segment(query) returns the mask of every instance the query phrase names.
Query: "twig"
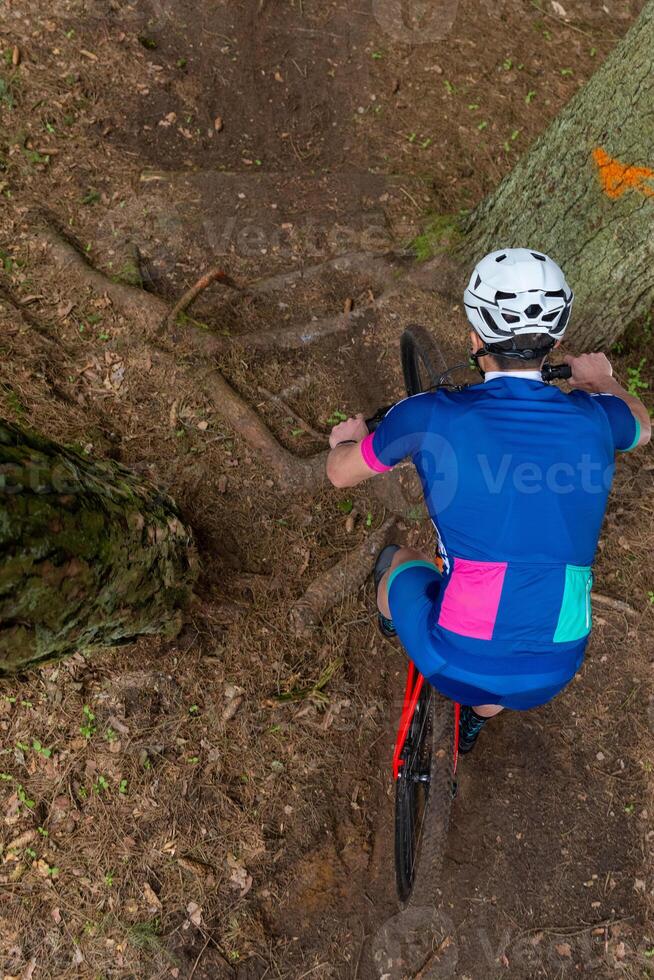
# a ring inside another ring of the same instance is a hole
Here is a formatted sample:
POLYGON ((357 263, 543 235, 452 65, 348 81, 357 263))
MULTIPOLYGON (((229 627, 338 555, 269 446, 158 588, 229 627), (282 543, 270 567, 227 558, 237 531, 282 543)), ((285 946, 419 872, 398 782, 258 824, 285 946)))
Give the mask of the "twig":
POLYGON ((214 268, 199 278, 194 285, 186 291, 164 318, 157 331, 157 335, 161 336, 169 330, 175 323, 179 314, 187 310, 197 297, 201 293, 211 284, 216 281, 220 281, 238 292, 242 292, 231 277, 220 268, 214 268))
MULTIPOLYGON (((590 33, 572 24, 551 12, 543 9, 533 0, 531 0, 531 5, 540 13, 575 31, 593 39, 593 35, 590 33)), ((613 40, 617 40, 614 37, 613 40)))
POLYGON ((209 944, 210 940, 208 937, 205 943, 197 958, 189 975, 188 980, 192 980, 201 959, 209 944))
POLYGON ((326 434, 322 433, 315 429, 300 416, 279 396, 269 391, 262 386, 258 386, 258 391, 268 400, 276 404, 294 420, 306 433, 319 440, 324 442, 329 438, 326 434))
POLYGON ((423 210, 413 196, 401 185, 400 190, 414 205, 419 211, 423 210))

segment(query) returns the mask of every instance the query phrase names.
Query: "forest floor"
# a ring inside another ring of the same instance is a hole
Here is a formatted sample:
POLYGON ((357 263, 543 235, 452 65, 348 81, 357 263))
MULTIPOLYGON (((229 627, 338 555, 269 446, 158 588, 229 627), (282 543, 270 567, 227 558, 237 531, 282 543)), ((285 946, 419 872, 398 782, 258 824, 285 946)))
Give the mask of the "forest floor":
MULTIPOLYGON (((425 259, 450 215, 471 207, 492 189, 624 34, 641 3, 550 2, 461 0, 447 36, 447 5, 439 5, 439 32, 430 13, 394 37, 386 0, 141 0, 6 0, 0 11, 0 415, 88 452, 116 458, 171 491, 195 531, 203 567, 197 598, 183 633, 173 642, 154 639, 0 682, 0 975, 9 978, 178 978, 182 980, 376 978, 383 975, 375 956, 394 929, 391 746, 404 672, 404 656, 376 634, 371 586, 343 596, 312 633, 298 638, 289 624, 289 608, 315 578, 381 527, 387 514, 366 488, 305 494, 279 482, 216 412, 190 351, 151 343, 134 321, 57 269, 39 231, 46 224, 65 230, 98 269, 172 301, 217 261, 242 282, 353 252, 415 246, 425 259)), ((596 568, 596 592, 627 603, 630 612, 598 604, 587 662, 570 688, 547 707, 496 719, 463 767, 437 913, 443 952, 420 977, 651 977, 654 961, 651 659, 654 628, 652 455, 649 449, 620 460, 596 568)), ((322 450, 337 413, 373 410, 401 395, 397 339, 411 319, 431 324, 454 361, 465 351, 462 306, 440 294, 406 290, 354 330, 293 351, 251 351, 242 335, 374 304, 375 277, 327 268, 322 276, 294 280, 286 290, 234 301, 214 285, 194 304, 193 315, 234 341, 217 366, 284 445, 301 456, 322 450), (268 396, 272 391, 293 407, 293 416, 268 396)), ((615 371, 641 388, 650 405, 654 340, 650 322, 634 326, 615 352, 615 371)), ((403 539, 433 547, 429 526, 407 514, 398 527, 403 539)))

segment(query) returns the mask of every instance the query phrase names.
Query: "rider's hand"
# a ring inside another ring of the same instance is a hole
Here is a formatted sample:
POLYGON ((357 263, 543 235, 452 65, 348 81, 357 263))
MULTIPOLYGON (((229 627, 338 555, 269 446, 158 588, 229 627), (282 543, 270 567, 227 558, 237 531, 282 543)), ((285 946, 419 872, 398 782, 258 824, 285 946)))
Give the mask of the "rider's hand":
POLYGON ((332 429, 329 440, 330 446, 332 449, 340 442, 351 440, 358 442, 362 441, 368 434, 368 430, 362 413, 338 424, 332 429))
POLYGON ((572 370, 572 376, 569 382, 570 386, 590 392, 598 393, 606 390, 611 386, 613 373, 611 364, 604 353, 588 353, 575 357, 569 354, 563 359, 569 364, 572 370))

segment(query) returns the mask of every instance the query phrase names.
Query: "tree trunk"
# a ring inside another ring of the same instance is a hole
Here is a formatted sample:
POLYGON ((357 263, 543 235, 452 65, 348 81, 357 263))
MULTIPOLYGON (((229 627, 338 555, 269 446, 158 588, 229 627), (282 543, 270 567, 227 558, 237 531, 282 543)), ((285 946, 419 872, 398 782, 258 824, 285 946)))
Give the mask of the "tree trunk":
POLYGON ((526 246, 545 251, 561 265, 577 297, 568 337, 577 351, 610 346, 629 323, 648 312, 654 299, 654 271, 651 248, 654 212, 654 141, 654 2, 649 0, 633 27, 587 84, 569 104, 490 197, 483 201, 466 222, 462 254, 469 266, 487 252, 504 247, 526 246))
POLYGON ((162 633, 174 634, 180 623, 180 610, 188 599, 197 570, 190 531, 183 525, 173 500, 113 461, 92 461, 75 452, 0 420, 0 675, 97 646, 111 646, 128 642, 144 634, 162 633))

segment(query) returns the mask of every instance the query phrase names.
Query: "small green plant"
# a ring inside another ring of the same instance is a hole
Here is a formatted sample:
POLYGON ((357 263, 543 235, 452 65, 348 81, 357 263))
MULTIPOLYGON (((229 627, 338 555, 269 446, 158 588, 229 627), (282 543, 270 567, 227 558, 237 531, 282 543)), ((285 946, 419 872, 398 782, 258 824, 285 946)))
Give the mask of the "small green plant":
POLYGON ((18 799, 27 809, 33 809, 35 805, 35 801, 33 799, 29 798, 24 788, 21 784, 17 784, 16 791, 18 799))
POLYGON ((41 836, 45 838, 49 837, 49 833, 44 827, 40 826, 37 829, 37 831, 41 836))
POLYGON ((9 109, 13 109, 15 105, 14 95, 13 97, 11 83, 9 83, 4 79, 0 78, 0 103, 4 104, 9 109))
POLYGON ((101 200, 101 196, 99 192, 94 189, 90 189, 82 199, 81 203, 85 205, 89 205, 97 203, 101 200))
POLYGON ((33 739, 32 743, 32 747, 33 751, 39 754, 44 758, 49 759, 52 755, 52 749, 44 747, 41 742, 37 739, 33 739))
POLYGON ((382 52, 378 51, 373 51, 371 57, 375 60, 380 60, 384 57, 383 56, 382 52))
POLYGON ((480 104, 476 103, 472 103, 468 104, 468 109, 472 111, 476 111, 480 108, 480 104))
POLYGON ((104 882, 107 887, 111 887, 114 882, 114 872, 110 871, 104 874, 104 882))
POLYGON ((83 706, 83 713, 84 719, 83 723, 80 727, 80 732, 86 739, 90 739, 96 733, 95 715, 88 704, 83 706))
POLYGON ((534 90, 530 90, 525 97, 525 102, 527 105, 531 104, 536 95, 536 91, 534 90))
POLYGON ((649 383, 642 378, 642 372, 647 360, 644 356, 636 367, 632 367, 627 369, 628 381, 628 391, 630 395, 638 397, 639 392, 649 388, 649 383))
POLYGON ((561 69, 560 70, 560 74, 565 77, 574 75, 573 69, 569 68, 563 68, 561 69))
POLYGON ((654 605, 654 591, 648 591, 647 596, 648 600, 651 605, 654 605))
POLYGON ((343 412, 339 410, 334 410, 330 416, 327 420, 327 424, 334 426, 339 423, 347 420, 348 416, 343 412))
POLYGON ((633 803, 628 803, 624 808, 625 813, 629 815, 633 814, 633 813, 635 809, 635 804, 633 803))
POLYGON ((129 929, 127 933, 127 938, 131 945, 138 949, 149 950, 158 950, 162 945, 160 937, 161 927, 161 923, 159 918, 155 918, 149 921, 134 923, 129 929))
POLYGON ((195 716, 199 714, 200 710, 199 706, 196 704, 192 704, 189 708, 188 710, 190 715, 195 716))
POLYGON ((0 772, 0 781, 6 782, 10 782, 13 781, 13 776, 9 774, 4 772, 0 772))
POLYGON ((477 125, 478 130, 483 131, 488 125, 488 121, 484 120, 477 125))
POLYGON ((373 517, 372 512, 369 511, 366 516, 365 521, 365 526, 368 528, 372 527, 373 519, 373 517))
POLYGON ((50 161, 50 156, 47 154, 41 154, 40 152, 33 150, 26 150, 25 153, 27 158, 30 163, 35 164, 48 164, 50 161))
POLYGON ((121 779, 119 785, 119 793, 122 795, 126 795, 128 791, 128 779, 121 779))
POLYGON ((158 45, 156 40, 150 37, 141 35, 138 39, 142 46, 149 50, 153 50, 157 49, 158 45))
POLYGON ((337 505, 339 511, 346 515, 351 513, 353 508, 353 502, 348 499, 347 500, 339 501, 337 505))
POLYGON ((453 95, 457 92, 455 85, 448 80, 444 80, 443 84, 445 88, 449 95, 453 95))
POLYGON ((187 67, 187 59, 184 57, 182 57, 177 60, 176 65, 177 69, 183 69, 187 67))
POLYGON ((513 67, 513 62, 512 58, 509 57, 504 60, 502 64, 502 67, 507 71, 511 70, 513 67))
POLYGON ((116 742, 118 737, 115 731, 109 726, 106 730, 104 734, 104 738, 108 743, 112 743, 116 742))
POLYGON ((597 53, 597 48, 595 47, 591 47, 590 52, 590 57, 592 58, 596 57, 597 53))
POLYGON ((25 847, 25 854, 30 858, 35 861, 37 857, 37 852, 33 849, 29 847, 25 847))

